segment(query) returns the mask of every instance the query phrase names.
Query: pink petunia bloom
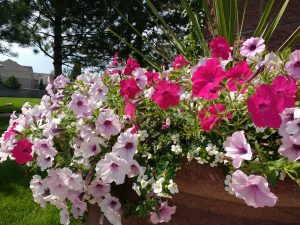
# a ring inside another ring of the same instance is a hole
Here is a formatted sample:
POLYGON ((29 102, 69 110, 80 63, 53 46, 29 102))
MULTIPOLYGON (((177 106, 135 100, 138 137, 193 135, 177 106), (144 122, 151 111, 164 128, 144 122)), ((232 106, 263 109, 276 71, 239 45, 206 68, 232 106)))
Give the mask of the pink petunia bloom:
POLYGON ((284 76, 277 76, 273 81, 271 85, 271 88, 273 92, 276 96, 277 106, 278 111, 281 112, 286 108, 294 107, 296 101, 295 96, 297 92, 297 86, 295 81, 284 76))
POLYGON ((134 78, 128 78, 130 79, 121 80, 120 83, 120 94, 125 97, 126 96, 128 96, 128 98, 134 98, 139 92, 140 94, 141 89, 138 87, 137 82, 134 78))
POLYGON ((223 60, 227 60, 229 57, 230 51, 231 53, 230 45, 227 40, 223 37, 220 36, 215 38, 209 43, 210 47, 212 50, 212 56, 216 58, 222 58, 223 60))
POLYGON ((101 134, 104 138, 108 138, 112 136, 113 135, 117 135, 121 130, 121 125, 118 116, 114 114, 115 113, 111 110, 104 110, 100 112, 100 114, 95 123, 96 127, 96 131, 101 134))
POLYGON ((250 114, 255 125, 259 127, 264 127, 279 128, 281 124, 281 118, 279 114, 280 113, 277 109, 276 94, 275 96, 270 86, 268 85, 263 84, 257 88, 255 94, 253 95, 247 100, 248 110, 250 114))
POLYGON ((132 134, 129 132, 124 132, 126 133, 121 133, 118 138, 117 141, 112 148, 112 151, 116 153, 117 155, 118 156, 128 161, 132 161, 133 159, 134 154, 136 153, 137 147, 137 142, 138 138, 137 134, 132 134))
POLYGON ((300 145, 300 119, 299 115, 295 117, 293 121, 288 122, 284 131, 285 131, 285 135, 283 136, 289 136, 290 139, 292 143, 297 144, 295 145, 300 145))
POLYGON ((17 122, 15 123, 11 126, 10 126, 6 132, 5 132, 3 136, 4 140, 7 140, 11 137, 19 133, 15 131, 15 129, 18 124, 17 122))
POLYGON ((242 46, 240 50, 240 54, 243 56, 250 58, 254 57, 255 55, 264 51, 265 49, 264 39, 263 39, 259 37, 253 38, 255 37, 252 37, 243 42, 242 46))
POLYGON ((79 198, 75 198, 72 202, 73 203, 72 208, 72 213, 75 219, 79 219, 78 218, 83 216, 85 211, 87 210, 87 203, 83 201, 82 202, 79 198))
POLYGON ((173 68, 179 69, 190 64, 189 63, 180 53, 179 55, 177 55, 173 62, 172 61, 171 65, 173 68))
POLYGON ((285 135, 289 135, 286 130, 287 126, 293 121, 299 117, 300 117, 300 109, 298 108, 287 108, 279 115, 281 115, 282 121, 281 125, 278 131, 279 131, 279 133, 283 138, 285 135))
POLYGON ((102 142, 104 141, 100 138, 94 137, 95 138, 91 138, 89 141, 85 140, 80 146, 80 149, 84 158, 88 158, 96 155, 100 153, 101 151, 100 144, 104 143, 102 142))
MULTIPOLYGON (((203 109, 199 112, 198 117, 199 118, 201 122, 201 126, 204 131, 207 132, 211 131, 216 123, 220 119, 224 116, 224 112, 226 111, 226 108, 224 104, 215 104, 213 105, 212 105, 207 108, 203 109)), ((226 117, 231 118, 231 116, 229 113, 226 117)))
POLYGON ((207 60, 205 66, 199 66, 192 76, 192 92, 194 96, 199 97, 203 97, 204 99, 211 100, 215 99, 218 97, 218 93, 220 89, 220 84, 222 80, 225 76, 225 73, 220 65, 220 63, 217 58, 212 58, 214 59, 207 60))
POLYGON ((119 199, 108 194, 109 195, 106 195, 104 199, 100 204, 101 211, 103 212, 105 216, 111 224, 116 225, 121 225, 121 216, 120 212, 121 206, 119 199))
POLYGON ((296 50, 290 55, 289 60, 285 65, 285 69, 288 73, 291 76, 295 79, 298 80, 300 77, 300 50, 296 50))
POLYGON ((176 206, 171 206, 173 207, 168 206, 168 202, 163 202, 160 207, 159 211, 157 212, 151 212, 150 215, 150 221, 154 224, 161 223, 165 223, 170 221, 171 219, 172 214, 174 214, 176 210, 176 206))
POLYGON ((268 206, 272 207, 276 204, 278 197, 271 193, 268 184, 267 180, 263 177, 262 176, 252 175, 248 176, 241 171, 237 169, 232 175, 232 189, 236 197, 243 199, 247 205, 255 207, 255 208, 268 206))
POLYGON ((63 75, 58 75, 60 76, 57 76, 55 80, 53 82, 54 87, 57 89, 61 89, 67 86, 70 82, 69 78, 67 78, 67 77, 63 75))
POLYGON ((113 60, 109 68, 113 68, 115 65, 119 63, 118 60, 118 52, 116 52, 114 56, 113 60))
POLYGON ((26 139, 22 139, 18 141, 15 146, 11 153, 12 153, 12 157, 14 157, 16 161, 19 165, 23 165, 33 160, 32 154, 32 143, 30 142, 26 139))
POLYGON ((233 163, 232 163, 235 168, 239 168, 240 167, 243 160, 251 160, 252 156, 252 151, 250 146, 247 142, 246 138, 245 137, 244 131, 238 131, 234 133, 233 133, 231 137, 227 137, 226 141, 223 144, 226 153, 225 155, 233 159, 233 163))
POLYGON ((88 97, 80 94, 73 93, 75 94, 72 94, 71 99, 72 99, 69 104, 70 109, 74 112, 77 116, 86 117, 90 116, 92 112, 91 109, 91 108, 88 103, 88 97))
POLYGON ((135 177, 139 175, 141 173, 142 169, 136 160, 132 160, 130 164, 130 169, 128 174, 127 174, 129 178, 135 177))
POLYGON ((124 75, 132 75, 132 72, 136 69, 140 67, 140 64, 137 62, 132 58, 129 58, 128 57, 126 66, 124 70, 124 75))
POLYGON ((87 193, 97 199, 99 199, 110 193, 110 185, 105 183, 101 180, 93 180, 90 184, 87 189, 87 193))
MULTIPOLYGON (((248 80, 251 76, 252 72, 247 62, 243 61, 238 63, 235 66, 230 68, 227 72, 226 76, 228 79, 228 86, 230 91, 236 91, 238 87, 244 85, 244 83, 248 81, 248 80)), ((245 90, 246 89, 242 90, 245 91, 245 90)))
POLYGON ((147 71, 145 75, 147 76, 147 84, 150 85, 155 82, 157 82, 161 79, 159 79, 159 74, 151 71, 147 71))
POLYGON ((180 101, 180 88, 179 84, 167 81, 168 80, 161 80, 155 87, 155 89, 151 97, 154 102, 158 104, 158 106, 162 109, 168 109, 169 107, 178 105, 180 101))
POLYGON ((49 138, 47 139, 42 139, 34 142, 32 149, 38 154, 42 153, 51 155, 52 157, 56 156, 57 152, 57 150, 52 146, 54 145, 53 141, 49 138))
POLYGON ((300 159, 300 145, 296 144, 292 142, 290 137, 288 136, 284 136, 282 140, 281 139, 282 144, 279 149, 278 151, 280 154, 281 155, 286 157, 291 161, 295 161, 300 159))
POLYGON ((126 160, 119 157, 114 153, 110 152, 112 153, 107 153, 104 158, 99 161, 96 166, 96 174, 106 183, 110 183, 114 182, 118 185, 124 183, 126 174, 129 172, 129 165, 127 161, 126 160))
POLYGON ((147 83, 147 75, 146 77, 145 72, 146 70, 142 68, 138 68, 136 69, 132 72, 132 73, 135 78, 136 82, 137 82, 137 86, 142 90, 144 89, 147 83))
POLYGON ((126 105, 124 111, 125 114, 131 117, 131 119, 134 119, 135 115, 136 106, 143 100, 141 99, 137 100, 133 102, 130 102, 127 96, 125 96, 125 101, 126 105))

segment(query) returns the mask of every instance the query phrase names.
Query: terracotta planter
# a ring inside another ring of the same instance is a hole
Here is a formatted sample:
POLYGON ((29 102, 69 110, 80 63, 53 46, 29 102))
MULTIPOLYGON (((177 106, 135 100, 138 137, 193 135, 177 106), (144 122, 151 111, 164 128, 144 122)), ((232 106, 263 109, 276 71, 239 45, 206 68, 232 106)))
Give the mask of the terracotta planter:
MULTIPOLYGON (((300 187, 292 181, 287 179, 283 182, 279 182, 276 187, 271 189, 278 197, 279 199, 275 207, 255 208, 247 206, 244 202, 227 193, 224 189, 223 183, 225 178, 222 168, 212 168, 206 165, 201 165, 194 162, 183 164, 182 168, 176 178, 180 193, 174 196, 172 200, 169 200, 170 205, 175 204, 177 207, 176 213, 168 225, 246 225, 292 225, 300 224, 300 187)), ((151 225, 149 218, 137 218, 130 217, 123 218, 122 225, 151 225)), ((89 212, 89 221, 88 225, 98 225, 93 218, 100 218, 100 213, 97 206, 89 212)))

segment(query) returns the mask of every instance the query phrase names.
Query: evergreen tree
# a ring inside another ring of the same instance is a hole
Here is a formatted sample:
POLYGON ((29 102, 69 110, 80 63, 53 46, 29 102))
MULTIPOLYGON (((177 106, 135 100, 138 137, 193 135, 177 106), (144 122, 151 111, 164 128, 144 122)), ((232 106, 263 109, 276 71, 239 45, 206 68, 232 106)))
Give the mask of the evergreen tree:
POLYGON ((77 77, 77 76, 81 74, 81 62, 78 60, 76 60, 74 64, 73 69, 70 74, 70 78, 71 80, 75 80, 77 77))
POLYGON ((4 86, 11 89, 20 89, 21 85, 18 80, 15 76, 11 76, 4 82, 4 86))
POLYGON ((43 79, 40 79, 38 85, 38 89, 40 90, 44 90, 45 88, 45 86, 43 82, 43 79))

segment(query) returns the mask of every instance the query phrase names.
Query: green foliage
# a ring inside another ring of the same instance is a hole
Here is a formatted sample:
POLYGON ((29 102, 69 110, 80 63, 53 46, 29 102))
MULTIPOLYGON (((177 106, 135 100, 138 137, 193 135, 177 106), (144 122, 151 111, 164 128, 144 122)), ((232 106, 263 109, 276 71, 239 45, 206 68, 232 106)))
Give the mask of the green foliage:
POLYGON ((4 86, 5 87, 12 89, 20 89, 21 87, 21 85, 18 80, 15 76, 10 76, 6 81, 5 79, 4 86))
POLYGON ((70 78, 71 80, 75 80, 77 77, 78 76, 81 74, 81 64, 79 60, 76 60, 74 63, 73 69, 70 74, 70 78))
POLYGON ((40 90, 44 90, 45 88, 45 86, 43 82, 43 79, 40 79, 38 83, 38 89, 40 90))

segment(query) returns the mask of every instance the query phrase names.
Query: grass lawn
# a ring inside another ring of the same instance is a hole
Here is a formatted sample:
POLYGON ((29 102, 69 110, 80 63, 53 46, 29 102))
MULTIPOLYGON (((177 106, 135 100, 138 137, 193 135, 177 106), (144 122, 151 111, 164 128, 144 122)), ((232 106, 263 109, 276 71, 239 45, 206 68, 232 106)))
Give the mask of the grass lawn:
MULTIPOLYGON (((13 161, 7 161, 0 164, 0 225, 59 225, 59 210, 47 203, 47 208, 43 209, 33 201, 32 193, 29 187, 29 183, 32 175, 26 175, 26 171, 23 167, 18 165, 13 161)), ((20 109, 24 102, 28 101, 39 102, 39 99, 32 99, 0 98, 0 110, 3 109, 3 105, 7 102, 12 102, 20 109)), ((9 119, 9 116, 0 116, 0 137, 7 128, 9 119)), ((73 225, 82 225, 81 221, 76 221, 70 224, 73 225)))
MULTIPOLYGON (((29 187, 29 183, 32 175, 26 175, 26 172, 24 168, 18 165, 13 161, 6 161, 0 165, 0 225, 59 225, 59 210, 49 204, 48 203, 46 209, 43 209, 37 204, 33 201, 32 193, 29 187)), ((81 221, 76 221, 70 224, 74 225, 82 225, 81 221)))
POLYGON ((23 105, 25 102, 29 102, 35 104, 39 103, 40 101, 40 99, 38 98, 20 98, 4 97, 0 97, 0 113, 10 113, 14 111, 19 112, 21 112, 21 109, 23 105))

